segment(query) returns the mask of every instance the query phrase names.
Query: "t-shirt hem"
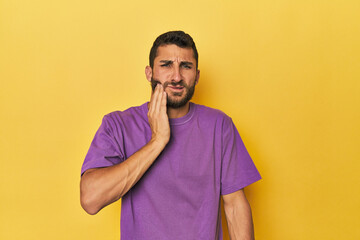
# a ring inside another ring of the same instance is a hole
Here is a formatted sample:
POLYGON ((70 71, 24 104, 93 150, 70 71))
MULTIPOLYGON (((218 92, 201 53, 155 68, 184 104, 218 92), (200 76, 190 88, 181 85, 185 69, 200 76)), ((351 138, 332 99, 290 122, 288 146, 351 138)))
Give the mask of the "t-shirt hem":
POLYGON ((233 193, 245 187, 262 179, 260 175, 258 176, 256 176, 243 183, 235 185, 233 185, 222 190, 221 191, 221 195, 226 195, 232 193, 233 193))
POLYGON ((104 163, 102 164, 94 164, 90 166, 84 166, 84 167, 81 171, 81 176, 82 176, 84 172, 90 169, 97 168, 101 168, 113 166, 113 164, 109 163, 104 163))

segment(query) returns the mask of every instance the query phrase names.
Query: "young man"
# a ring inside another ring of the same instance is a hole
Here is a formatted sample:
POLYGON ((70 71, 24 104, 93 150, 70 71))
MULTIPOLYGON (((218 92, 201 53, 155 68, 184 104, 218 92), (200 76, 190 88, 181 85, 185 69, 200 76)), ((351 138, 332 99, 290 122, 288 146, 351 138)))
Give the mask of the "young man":
POLYGON ((105 206, 122 198, 121 219, 121 240, 134 239, 158 240, 167 239, 194 239, 201 240, 222 239, 220 197, 224 199, 224 206, 231 239, 253 239, 253 226, 250 206, 244 194, 243 188, 261 178, 244 145, 230 117, 218 110, 189 102, 199 79, 198 54, 195 44, 189 35, 181 31, 163 33, 156 39, 150 52, 150 64, 145 70, 147 80, 151 82, 153 90, 150 102, 124 111, 113 112, 105 116, 101 125, 96 134, 83 164, 80 188, 82 207, 90 214, 95 214, 105 206))

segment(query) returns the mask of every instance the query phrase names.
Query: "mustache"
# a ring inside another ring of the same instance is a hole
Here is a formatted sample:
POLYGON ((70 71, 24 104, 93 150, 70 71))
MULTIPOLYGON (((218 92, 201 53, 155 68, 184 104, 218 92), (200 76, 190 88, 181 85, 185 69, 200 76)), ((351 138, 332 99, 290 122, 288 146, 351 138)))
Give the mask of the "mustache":
MULTIPOLYGON (((176 87, 183 87, 187 88, 189 86, 182 80, 178 81, 180 82, 166 82, 163 84, 162 84, 164 89, 168 86, 170 85, 176 87)), ((158 85, 156 84, 161 84, 160 81, 153 79, 151 81, 152 90, 154 91, 156 86, 158 85)))

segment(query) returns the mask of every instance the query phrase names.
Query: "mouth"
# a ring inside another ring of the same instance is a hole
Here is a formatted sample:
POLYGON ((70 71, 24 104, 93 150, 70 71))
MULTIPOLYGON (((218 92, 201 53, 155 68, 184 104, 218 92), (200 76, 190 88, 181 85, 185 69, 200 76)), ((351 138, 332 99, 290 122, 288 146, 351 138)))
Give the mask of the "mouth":
POLYGON ((167 87, 171 89, 172 91, 179 92, 183 91, 184 87, 182 86, 174 86, 168 85, 167 87))

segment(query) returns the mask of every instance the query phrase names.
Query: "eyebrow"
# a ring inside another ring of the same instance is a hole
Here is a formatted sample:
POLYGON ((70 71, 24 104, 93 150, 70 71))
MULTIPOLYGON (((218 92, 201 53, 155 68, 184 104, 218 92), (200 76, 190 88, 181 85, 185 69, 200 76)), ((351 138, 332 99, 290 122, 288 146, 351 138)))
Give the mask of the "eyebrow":
MULTIPOLYGON (((188 61, 181 61, 180 65, 193 65, 193 63, 188 61)), ((173 63, 173 61, 171 60, 160 60, 161 63, 170 64, 168 63, 173 63)))

